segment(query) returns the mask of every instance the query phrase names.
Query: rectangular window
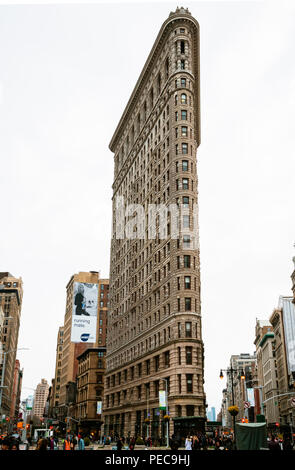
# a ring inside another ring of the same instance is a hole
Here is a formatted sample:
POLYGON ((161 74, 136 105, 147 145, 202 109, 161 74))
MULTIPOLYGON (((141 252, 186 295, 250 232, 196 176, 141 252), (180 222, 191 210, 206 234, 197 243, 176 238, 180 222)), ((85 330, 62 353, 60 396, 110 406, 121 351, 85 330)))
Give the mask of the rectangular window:
POLYGON ((183 207, 185 208, 189 208, 189 197, 183 197, 183 207))
POLYGON ((185 336, 191 338, 192 336, 192 326, 191 322, 186 322, 185 325, 185 336))
POLYGON ((190 257, 190 255, 184 255, 184 267, 186 268, 190 268, 191 264, 190 257))
POLYGON ((175 130, 175 138, 178 138, 178 127, 176 127, 175 130))
POLYGON ((186 248, 190 248, 190 236, 188 235, 184 235, 183 240, 183 247, 186 248))
POLYGON ((185 298, 185 311, 191 311, 191 298, 185 298))
POLYGON ((187 111, 185 110, 181 110, 181 120, 187 120, 187 111))
POLYGON ((177 299, 178 308, 178 312, 180 312, 180 307, 181 309, 180 302, 180 298, 177 299))
POLYGON ((185 68, 185 60, 181 60, 181 70, 184 70, 185 68))
POLYGON ((176 111, 175 114, 175 121, 178 121, 178 111, 176 111))
POLYGON ((169 351, 166 351, 164 354, 165 367, 169 367, 170 365, 170 358, 169 351))
POLYGON ((186 78, 181 78, 181 87, 187 88, 186 87, 186 78))
POLYGON ((182 126, 181 129, 181 133, 182 137, 187 137, 188 135, 188 130, 187 126, 182 126))
POLYGON ((182 390, 181 389, 181 374, 178 374, 178 388, 180 394, 182 390))
MULTIPOLYGON (((187 160, 183 160, 182 163, 182 170, 183 172, 188 171, 188 162, 187 160)), ((183 143, 182 145, 184 145, 183 143)))
POLYGON ((187 393, 192 393, 193 391, 193 375, 191 374, 186 374, 187 393))
POLYGON ((187 178, 183 178, 182 181, 182 188, 183 190, 187 190, 189 189, 189 185, 188 180, 187 178))
POLYGON ((186 276, 185 275, 184 280, 185 289, 191 289, 191 278, 190 276, 186 276))
POLYGON ((155 356, 154 361, 155 371, 157 372, 159 369, 159 356, 155 356))
POLYGON ((186 155, 187 153, 188 155, 188 145, 189 144, 185 143, 180 144, 182 145, 182 154, 186 155))
POLYGON ((192 347, 186 347, 186 364, 188 365, 192 365, 192 347))
POLYGON ((181 365, 181 349, 182 348, 178 347, 178 364, 181 365))

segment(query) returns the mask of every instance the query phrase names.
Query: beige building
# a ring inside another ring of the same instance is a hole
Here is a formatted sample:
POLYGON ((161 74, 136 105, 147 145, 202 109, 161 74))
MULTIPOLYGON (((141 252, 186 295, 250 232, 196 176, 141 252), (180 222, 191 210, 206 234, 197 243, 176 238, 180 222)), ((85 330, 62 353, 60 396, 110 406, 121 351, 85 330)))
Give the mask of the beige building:
POLYGON ((108 279, 100 279, 99 272, 93 271, 88 272, 80 272, 72 276, 66 287, 67 291, 66 310, 64 320, 64 326, 59 331, 56 364, 55 391, 55 406, 58 407, 57 414, 59 418, 63 420, 67 415, 74 416, 75 412, 76 390, 76 380, 78 369, 78 357, 88 348, 99 346, 105 346, 106 342, 106 330, 109 290, 109 283, 108 279), (96 343, 77 343, 71 342, 72 314, 73 308, 74 282, 85 283, 98 284, 98 307, 96 339, 96 343))
POLYGON ((34 396, 33 415, 34 416, 38 417, 39 419, 43 418, 45 410, 45 407, 48 395, 49 387, 49 385, 46 379, 41 379, 41 382, 37 385, 34 396))
MULTIPOLYGON (((244 406, 245 402, 252 401, 250 395, 250 390, 257 387, 256 356, 248 353, 242 353, 239 355, 232 355, 230 359, 230 367, 227 369, 234 371, 227 374, 227 380, 226 397, 228 406, 236 405, 239 409, 239 413, 236 417, 236 422, 242 422, 243 419, 248 419, 249 422, 254 422, 255 418, 255 406, 251 406, 248 410, 244 406)), ((227 422, 231 422, 231 419, 227 416, 227 422)))
MULTIPOLYGON (((1 336, 1 340, 3 352, 8 352, 5 356, 5 361, 4 388, 0 390, 0 394, 2 394, 2 405, 0 411, 2 415, 10 416, 10 412, 13 401, 13 387, 15 374, 16 354, 17 356, 18 341, 23 291, 21 278, 16 278, 8 272, 0 272, 0 308, 4 313, 4 319, 1 336)), ((0 365, 0 382, 1 384, 4 360, 0 365)))
POLYGON ((275 341, 272 324, 268 321, 256 320, 255 339, 254 343, 256 347, 257 369, 257 373, 260 402, 260 413, 265 415, 266 421, 269 426, 274 426, 279 420, 279 409, 277 403, 279 399, 271 397, 276 397, 279 393, 279 388, 277 372, 275 349, 275 341))
POLYGON ((275 339, 275 352, 277 368, 277 374, 278 386, 280 397, 278 397, 279 415, 280 416, 279 423, 283 426, 287 426, 291 424, 295 427, 295 407, 291 406, 291 399, 295 397, 295 345, 295 307, 293 301, 293 297, 281 296, 279 300, 279 305, 274 311, 270 318, 270 322, 273 328, 275 339))
POLYGON ((168 389, 168 405, 170 417, 170 433, 187 434, 203 427, 206 416, 204 387, 204 351, 202 338, 200 294, 200 261, 198 241, 198 224, 193 225, 193 209, 198 205, 197 148, 200 143, 199 56, 199 25, 186 9, 178 8, 175 13, 171 13, 162 26, 110 143, 115 162, 113 192, 113 236, 111 246, 110 291, 111 305, 108 328, 106 385, 104 399, 105 434, 150 434, 155 437, 163 436, 165 425, 162 420, 164 412, 159 410, 159 392, 168 389), (175 217, 172 209, 164 221, 160 218, 152 220, 150 213, 153 204, 166 208, 172 203, 176 209, 186 210, 175 217), (136 211, 141 218, 131 228, 128 224, 128 217, 136 211), (177 230, 181 221, 183 230, 179 237, 175 237, 175 219, 177 230), (154 234, 152 229, 158 229, 161 223, 162 232, 154 234), (149 429, 144 421, 150 419, 149 429))

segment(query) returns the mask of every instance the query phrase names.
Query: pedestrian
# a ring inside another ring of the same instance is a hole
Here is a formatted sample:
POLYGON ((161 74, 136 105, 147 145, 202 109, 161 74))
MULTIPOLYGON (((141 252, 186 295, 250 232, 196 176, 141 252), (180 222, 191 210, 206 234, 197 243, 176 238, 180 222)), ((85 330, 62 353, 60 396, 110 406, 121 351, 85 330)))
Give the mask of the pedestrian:
POLYGON ((3 440, 2 438, 1 446, 1 450, 10 450, 10 441, 6 436, 3 440))
POLYGON ((293 447, 290 437, 286 437, 283 442, 283 450, 286 451, 293 450, 293 447))
POLYGON ((39 439, 39 440, 37 444, 36 450, 39 451, 44 451, 48 450, 48 443, 46 438, 43 438, 39 439))
POLYGON ((77 439, 75 434, 74 434, 71 440, 71 450, 75 450, 75 448, 77 444, 77 439))
POLYGON ((116 445, 117 445, 117 451, 121 451, 122 449, 123 444, 121 439, 122 438, 118 437, 116 445))
POLYGON ((71 442, 69 434, 64 441, 63 446, 63 450, 71 450, 71 442))
POLYGON ((274 451, 281 451, 281 448, 279 443, 275 437, 276 436, 272 435, 271 439, 268 444, 269 450, 274 451))
POLYGON ((55 445, 54 438, 52 435, 50 438, 49 445, 49 449, 51 450, 55 450, 55 445))
POLYGON ((19 444, 17 440, 13 440, 11 443, 10 450, 19 450, 19 444))
POLYGON ((129 448, 130 450, 134 450, 135 446, 135 439, 133 436, 132 439, 130 441, 129 448))
POLYGON ((196 450, 200 450, 200 440, 198 436, 195 436, 193 443, 193 450, 198 451, 196 450))
POLYGON ((171 450, 178 450, 180 444, 175 434, 173 434, 171 439, 170 442, 170 446, 171 450))
POLYGON ((192 440, 191 436, 188 435, 185 442, 185 449, 188 450, 192 450, 192 440))
POLYGON ((78 450, 85 450, 85 445, 84 440, 82 436, 81 435, 78 439, 78 450))

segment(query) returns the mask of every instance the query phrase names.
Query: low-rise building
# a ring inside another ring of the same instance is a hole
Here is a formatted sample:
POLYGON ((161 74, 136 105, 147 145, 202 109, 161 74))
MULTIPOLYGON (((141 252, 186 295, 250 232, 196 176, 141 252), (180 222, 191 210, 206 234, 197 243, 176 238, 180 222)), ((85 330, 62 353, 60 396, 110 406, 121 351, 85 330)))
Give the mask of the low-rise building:
POLYGON ((76 412, 76 418, 79 423, 79 428, 81 432, 87 434, 92 433, 96 439, 99 437, 102 423, 102 404, 104 385, 105 359, 106 351, 106 347, 100 347, 96 348, 90 348, 85 351, 77 358, 79 362, 78 368, 77 381, 76 412))

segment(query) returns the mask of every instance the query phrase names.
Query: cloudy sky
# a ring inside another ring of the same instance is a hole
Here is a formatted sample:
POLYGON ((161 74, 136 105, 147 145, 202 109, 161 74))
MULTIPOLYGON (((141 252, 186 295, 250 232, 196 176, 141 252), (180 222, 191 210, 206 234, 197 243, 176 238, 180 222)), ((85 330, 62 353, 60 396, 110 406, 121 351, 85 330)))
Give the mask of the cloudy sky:
MULTIPOLYGON (((54 374, 57 330, 64 318, 66 285, 72 274, 80 271, 99 270, 104 278, 109 276, 111 209, 111 187, 113 175, 113 160, 108 144, 162 24, 178 3, 172 2, 145 3, 138 0, 132 3, 109 3, 70 4, 18 5, 0 6, 0 124, 1 197, 0 269, 23 277, 24 294, 19 346, 31 348, 18 354, 24 369, 23 396, 27 396, 43 377, 50 381, 54 374)), ((220 408, 222 384, 219 378, 219 370, 227 366, 231 354, 254 351, 255 318, 268 319, 280 296, 291 294, 292 257, 294 253, 295 229, 294 207, 295 143, 294 124, 295 120, 294 3, 281 1, 277 2, 208 1, 184 3, 201 24, 201 86, 202 142, 198 153, 203 332, 205 347, 205 388, 209 406, 220 408)))

